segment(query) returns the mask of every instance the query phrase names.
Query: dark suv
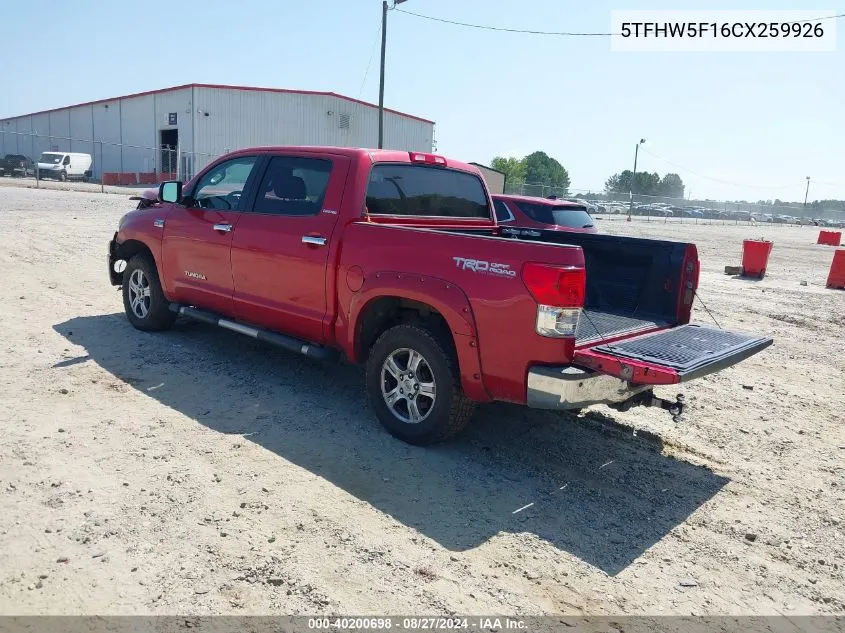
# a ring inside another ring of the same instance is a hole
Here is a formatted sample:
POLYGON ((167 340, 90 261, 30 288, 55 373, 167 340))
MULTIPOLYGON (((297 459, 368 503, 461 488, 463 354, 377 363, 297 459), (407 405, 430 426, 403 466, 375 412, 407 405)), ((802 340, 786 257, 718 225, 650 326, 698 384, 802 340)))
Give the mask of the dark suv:
POLYGON ((35 175, 35 165, 32 159, 23 155, 7 154, 0 162, 0 172, 3 175, 22 177, 35 175))

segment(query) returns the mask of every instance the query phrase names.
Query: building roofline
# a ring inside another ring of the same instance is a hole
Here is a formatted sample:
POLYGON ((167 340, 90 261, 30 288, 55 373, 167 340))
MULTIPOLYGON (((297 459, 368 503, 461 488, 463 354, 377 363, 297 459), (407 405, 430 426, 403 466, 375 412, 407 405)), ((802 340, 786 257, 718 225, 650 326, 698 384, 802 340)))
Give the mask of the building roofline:
MULTIPOLYGON (((196 83, 180 85, 96 100, 14 116, 4 117, 3 120, 14 119, 38 115, 92 105, 111 102, 119 100, 151 95, 191 88, 203 88, 282 93, 318 96, 329 96, 377 109, 378 105, 329 91, 320 91, 257 87, 217 84, 196 83)), ((389 112, 393 114, 431 124, 436 123, 428 119, 389 108, 384 108, 385 112, 389 112)))

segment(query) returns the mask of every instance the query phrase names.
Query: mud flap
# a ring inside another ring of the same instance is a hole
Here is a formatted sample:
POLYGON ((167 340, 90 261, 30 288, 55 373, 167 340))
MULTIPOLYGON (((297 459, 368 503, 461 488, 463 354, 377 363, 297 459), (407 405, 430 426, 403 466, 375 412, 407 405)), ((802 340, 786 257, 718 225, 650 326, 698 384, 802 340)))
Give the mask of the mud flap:
POLYGON ((578 350, 575 354, 575 362, 605 373, 623 378, 635 384, 671 384, 688 381, 732 366, 768 347, 774 341, 770 338, 689 324, 670 329, 578 350))

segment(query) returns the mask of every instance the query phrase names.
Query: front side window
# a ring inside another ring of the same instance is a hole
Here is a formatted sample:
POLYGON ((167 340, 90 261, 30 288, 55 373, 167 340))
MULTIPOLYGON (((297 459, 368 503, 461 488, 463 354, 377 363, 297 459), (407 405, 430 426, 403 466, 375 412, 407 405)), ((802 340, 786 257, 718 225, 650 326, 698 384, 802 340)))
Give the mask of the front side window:
POLYGON ((257 160, 255 156, 236 158, 219 164, 203 175, 194 190, 192 195, 194 206, 207 209, 228 210, 237 210, 247 182, 257 160))
POLYGON ((254 212, 281 215, 316 215, 321 211, 332 167, 332 161, 325 159, 289 156, 275 156, 270 159, 267 169, 260 185, 254 209, 254 212))
POLYGON ((463 218, 491 218, 487 194, 479 177, 469 173, 437 167, 405 164, 377 164, 372 168, 366 196, 366 204, 369 215, 413 216, 463 218))

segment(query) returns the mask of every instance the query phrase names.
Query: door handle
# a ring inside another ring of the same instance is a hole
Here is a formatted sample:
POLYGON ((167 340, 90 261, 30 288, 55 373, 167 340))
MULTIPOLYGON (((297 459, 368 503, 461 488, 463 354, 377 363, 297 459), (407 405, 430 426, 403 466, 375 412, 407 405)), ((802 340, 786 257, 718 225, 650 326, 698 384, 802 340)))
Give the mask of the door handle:
POLYGON ((218 231, 227 232, 231 232, 233 229, 232 225, 227 223, 219 223, 213 225, 213 230, 218 231))
POLYGON ((304 235, 301 240, 303 244, 315 246, 324 246, 326 243, 326 238, 321 236, 316 236, 304 235))

